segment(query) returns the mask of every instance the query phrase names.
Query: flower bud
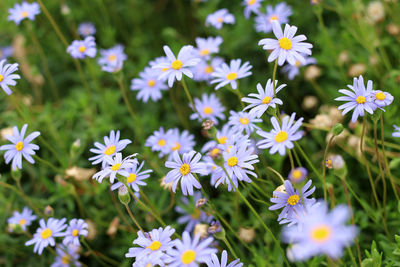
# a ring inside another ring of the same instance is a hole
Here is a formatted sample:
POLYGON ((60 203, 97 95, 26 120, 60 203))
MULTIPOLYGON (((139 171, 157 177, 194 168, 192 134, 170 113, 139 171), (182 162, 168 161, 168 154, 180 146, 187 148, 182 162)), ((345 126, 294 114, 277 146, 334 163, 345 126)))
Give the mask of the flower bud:
POLYGON ((130 195, 128 191, 128 190, 125 185, 123 185, 119 187, 118 192, 118 197, 121 203, 125 205, 129 204, 130 200, 131 200, 130 195))
POLYGON ((54 209, 49 205, 47 205, 44 210, 45 215, 49 216, 53 216, 54 214, 54 209))
POLYGON ((214 126, 214 122, 211 120, 207 120, 203 121, 202 125, 203 129, 207 131, 208 130, 209 130, 214 126))
POLYGON ((208 233, 213 234, 217 233, 222 231, 224 229, 221 226, 219 221, 212 221, 209 227, 208 228, 208 233))
POLYGON ((332 129, 332 133, 336 136, 340 135, 343 132, 344 128, 342 124, 341 123, 337 123, 332 129))
POLYGON ((203 206, 207 203, 207 200, 204 198, 202 198, 197 201, 195 206, 197 207, 195 208, 199 208, 203 206))

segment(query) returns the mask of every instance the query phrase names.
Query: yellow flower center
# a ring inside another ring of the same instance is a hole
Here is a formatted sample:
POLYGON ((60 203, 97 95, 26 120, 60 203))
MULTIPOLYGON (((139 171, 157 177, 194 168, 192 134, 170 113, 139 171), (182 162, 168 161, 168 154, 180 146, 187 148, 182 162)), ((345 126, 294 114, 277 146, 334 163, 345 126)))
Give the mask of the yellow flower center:
POLYGON ((232 167, 236 166, 238 162, 238 158, 234 156, 232 157, 230 157, 227 161, 228 166, 232 167))
POLYGON ((209 74, 213 72, 213 68, 211 66, 207 66, 205 69, 205 73, 209 74))
POLYGON ((229 80, 233 80, 237 79, 237 73, 233 72, 230 73, 225 77, 229 80))
POLYGON ((210 53, 209 49, 203 49, 200 51, 200 55, 203 56, 209 55, 210 53))
POLYGON ((179 70, 183 65, 183 64, 180 60, 176 60, 172 62, 171 67, 176 70, 179 70))
POLYGON ((167 68, 162 68, 162 72, 164 72, 168 70, 170 68, 165 67, 167 68))
POLYGON ((79 49, 80 52, 82 53, 86 51, 86 47, 84 46, 80 46, 79 49))
POLYGON ((255 4, 256 2, 256 0, 248 0, 248 5, 250 6, 255 4))
POLYGON ((118 164, 114 164, 111 168, 112 171, 118 171, 120 169, 121 163, 116 163, 118 164))
POLYGON ((292 41, 289 39, 285 37, 283 37, 279 39, 279 44, 282 49, 289 50, 292 48, 292 41))
POLYGON ((158 250, 161 246, 162 244, 158 241, 153 241, 150 245, 145 248, 149 248, 153 251, 158 250))
POLYGON ((166 143, 165 139, 161 139, 156 143, 161 147, 163 147, 166 143))
POLYGON ((279 131, 275 136, 275 138, 274 138, 276 142, 281 143, 287 140, 288 136, 288 133, 284 131, 279 131))
POLYGON ((109 61, 115 61, 117 59, 116 55, 110 55, 108 58, 109 61))
POLYGON ((211 150, 210 155, 213 157, 217 156, 220 152, 220 149, 219 148, 215 148, 211 150))
POLYGON ((296 205, 299 201, 300 199, 298 195, 293 195, 289 197, 287 201, 288 204, 292 206, 296 205))
POLYGON ((247 125, 249 123, 249 119, 247 118, 240 118, 240 123, 244 125, 247 125))
POLYGON ((229 137, 223 136, 219 138, 218 139, 219 144, 225 144, 228 138, 229 137))
POLYGON ((190 173, 190 168, 189 164, 184 163, 179 169, 181 174, 184 175, 186 175, 190 173))
POLYGON ((384 100, 385 98, 385 94, 383 92, 379 92, 375 95, 376 99, 380 100, 384 100))
POLYGON ((269 104, 271 101, 271 97, 267 96, 263 98, 262 103, 265 104, 269 104))
POLYGON ((75 229, 72 231, 72 236, 76 237, 77 236, 79 235, 79 230, 75 229))
POLYGON ((326 225, 319 225, 312 230, 310 235, 312 240, 319 243, 323 243, 327 241, 330 237, 332 233, 332 231, 330 227, 326 225))
POLYGON ((0 74, 0 81, 1 83, 4 79, 4 76, 0 74))
POLYGON ((228 152, 229 154, 230 148, 233 146, 229 145, 226 150, 227 154, 228 152))
POLYGON ((301 66, 301 62, 297 60, 295 64, 297 66, 295 67, 300 67, 301 66))
POLYGON ((301 178, 302 176, 302 172, 299 170, 294 170, 292 173, 292 177, 297 180, 301 178))
POLYGON ((29 13, 27 11, 23 11, 22 13, 21 11, 21 17, 25 18, 28 17, 29 13))
POLYGON ((49 228, 47 228, 41 232, 41 235, 42 239, 48 239, 50 236, 51 238, 52 232, 49 228))
POLYGON ((16 150, 19 151, 21 151, 24 147, 24 143, 22 141, 18 141, 20 142, 17 142, 16 146, 16 150))
POLYGON ((203 113, 204 113, 208 115, 212 114, 213 113, 213 109, 211 107, 207 106, 205 108, 204 106, 203 113))
POLYGON ((133 173, 129 174, 129 175, 127 179, 127 183, 131 183, 135 181, 137 177, 137 175, 133 173))
POLYGON ((149 87, 153 87, 156 83, 155 80, 152 79, 148 81, 147 84, 149 87))
POLYGON ((274 15, 270 17, 269 20, 271 22, 275 20, 278 20, 278 16, 276 15, 274 15))
POLYGON ((217 22, 222 23, 223 22, 223 18, 221 17, 220 16, 217 20, 217 22))
POLYGON ((181 144, 177 142, 176 142, 174 147, 171 148, 172 151, 176 151, 180 149, 181 148, 181 144))
POLYGON ((69 264, 70 260, 70 256, 67 254, 66 254, 62 257, 61 262, 66 265, 67 264, 69 264))
POLYGON ((154 266, 150 263, 149 263, 144 267, 152 267, 154 266))
POLYGON ((109 156, 115 153, 116 149, 117 148, 113 145, 108 147, 107 147, 105 151, 104 152, 105 154, 109 156))
POLYGON ((24 225, 25 225, 27 221, 24 219, 20 219, 19 221, 19 225, 23 226, 24 225))
POLYGON ((191 218, 194 219, 199 219, 201 215, 201 211, 200 210, 196 208, 191 215, 191 218))
POLYGON ((364 96, 359 96, 356 98, 356 102, 359 104, 362 104, 366 102, 366 100, 364 96))
POLYGON ((192 250, 188 250, 186 251, 182 254, 181 259, 182 263, 187 264, 189 264, 195 261, 196 256, 196 252, 192 250))

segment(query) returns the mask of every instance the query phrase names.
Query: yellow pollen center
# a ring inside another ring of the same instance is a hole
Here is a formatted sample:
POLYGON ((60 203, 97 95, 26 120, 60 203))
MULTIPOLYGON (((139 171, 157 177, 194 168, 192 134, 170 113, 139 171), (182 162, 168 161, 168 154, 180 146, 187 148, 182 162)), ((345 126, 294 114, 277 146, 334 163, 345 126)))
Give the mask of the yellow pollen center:
POLYGON ((301 66, 301 62, 300 61, 296 61, 295 65, 297 66, 295 67, 300 67, 301 66))
POLYGON ((217 22, 222 23, 223 22, 223 18, 221 17, 220 16, 217 20, 217 22))
POLYGON ((153 80, 149 80, 147 83, 147 84, 149 87, 153 87, 156 83, 155 80, 151 79, 153 80))
POLYGON ((209 74, 213 72, 213 68, 211 66, 207 66, 205 69, 205 73, 209 74))
POLYGON ((79 49, 80 52, 82 53, 86 51, 86 47, 84 46, 80 46, 79 49))
POLYGON ((176 70, 179 70, 183 65, 183 64, 180 60, 176 60, 172 62, 171 67, 176 70))
POLYGON ((299 180, 302 176, 302 172, 299 170, 294 170, 292 174, 292 177, 297 180, 298 178, 299 180))
POLYGON ((168 70, 170 68, 162 68, 162 72, 164 72, 168 70))
POLYGON ((66 254, 62 257, 61 262, 66 265, 67 264, 69 264, 70 260, 70 256, 67 254, 66 254))
POLYGON ((182 175, 186 175, 190 173, 190 168, 189 164, 183 163, 185 164, 182 164, 180 168, 179 167, 180 172, 182 175))
POLYGON ((283 37, 279 39, 279 44, 282 49, 289 50, 292 48, 292 41, 289 39, 285 37, 283 37))
POLYGON ((115 61, 117 59, 116 55, 110 55, 108 58, 109 61, 115 61))
POLYGON ((210 154, 212 157, 216 156, 220 153, 220 149, 216 148, 215 148, 211 150, 210 154))
POLYGON ((79 235, 79 230, 75 229, 72 231, 72 236, 76 237, 77 236, 79 235))
POLYGON ((296 205, 299 201, 300 199, 298 195, 293 195, 289 197, 287 201, 288 204, 292 206, 296 205))
POLYGON ((219 138, 218 139, 219 144, 225 144, 228 138, 229 137, 223 136, 219 138))
POLYGON ((49 228, 47 228, 41 232, 41 235, 42 239, 48 239, 50 236, 51 238, 52 232, 49 228))
POLYGON ((271 101, 271 97, 267 96, 263 98, 262 103, 265 104, 269 104, 271 101))
POLYGON ((383 92, 379 92, 375 95, 376 99, 380 100, 384 100, 385 98, 385 94, 383 92))
POLYGON ((19 221, 19 225, 23 226, 24 225, 25 225, 27 221, 24 219, 20 219, 19 221))
POLYGON ((248 0, 248 5, 250 6, 255 4, 256 2, 256 0, 248 0))
POLYGON ((161 243, 158 241, 154 241, 147 247, 145 248, 149 248, 153 251, 157 250, 161 247, 161 243))
POLYGON ((233 167, 237 165, 238 161, 237 157, 233 156, 234 157, 230 157, 227 161, 228 166, 233 167))
POLYGON ((275 20, 278 20, 278 16, 274 15, 270 17, 269 20, 271 22, 275 20))
POLYGON ((24 18, 28 17, 29 13, 27 11, 23 11, 22 13, 21 11, 21 16, 24 18))
POLYGON ((16 150, 19 151, 21 151, 24 147, 24 143, 22 141, 18 141, 20 142, 17 142, 16 146, 16 150))
POLYGON ((131 183, 135 181, 137 177, 137 175, 133 173, 129 174, 129 175, 127 179, 127 183, 131 183))
POLYGON ((316 242, 321 243, 323 243, 327 241, 330 237, 332 233, 332 231, 330 227, 326 225, 320 225, 316 227, 311 231, 311 239, 316 242))
POLYGON ((286 141, 288 137, 288 133, 284 131, 279 131, 275 136, 275 138, 274 138, 276 142, 280 143, 286 141))
POLYGON ((117 148, 113 145, 108 147, 107 147, 105 151, 104 152, 105 154, 109 156, 115 153, 116 149, 117 148))
POLYGON ((200 210, 196 208, 192 214, 191 213, 191 218, 194 219, 199 219, 201 215, 201 211, 200 210))
POLYGON ((237 73, 233 72, 230 73, 225 77, 229 80, 233 80, 237 79, 237 73))
POLYGON ((200 55, 203 56, 209 55, 210 53, 209 49, 203 49, 200 51, 200 55))
POLYGON ((149 263, 144 267, 151 267, 154 266, 150 263, 149 263))
POLYGON ((114 164, 111 168, 112 171, 118 171, 120 169, 121 163, 116 163, 118 164, 114 164))
POLYGON ((181 259, 182 263, 187 264, 189 264, 195 261, 196 256, 196 252, 192 250, 188 250, 186 251, 182 254, 181 259))
POLYGON ((166 143, 167 142, 163 139, 161 139, 156 143, 161 147, 163 147, 166 143))
POLYGON ((244 125, 247 125, 249 123, 249 119, 247 118, 240 118, 240 123, 244 125))
POLYGON ((171 148, 172 151, 177 151, 181 148, 181 144, 177 142, 176 142, 174 147, 171 148))
POLYGON ((207 106, 205 108, 204 106, 203 112, 207 115, 209 115, 213 113, 213 109, 211 107, 207 106))
POLYGON ((359 104, 362 104, 366 102, 366 100, 364 96, 359 96, 356 98, 356 102, 359 104))
POLYGON ((0 81, 1 83, 4 79, 4 76, 0 74, 0 81))

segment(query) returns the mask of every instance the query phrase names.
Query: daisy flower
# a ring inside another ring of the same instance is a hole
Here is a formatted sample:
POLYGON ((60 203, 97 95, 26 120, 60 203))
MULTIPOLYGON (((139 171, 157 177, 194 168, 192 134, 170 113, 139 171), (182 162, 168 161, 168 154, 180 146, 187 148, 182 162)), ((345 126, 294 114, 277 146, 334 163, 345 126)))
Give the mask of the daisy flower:
POLYGON ((127 56, 124 52, 124 46, 120 45, 117 45, 109 49, 100 49, 100 58, 98 59, 98 63, 102 68, 103 71, 110 72, 118 72, 122 67, 123 63, 127 58, 127 56))
POLYGON ((222 128, 221 130, 217 130, 216 137, 217 141, 213 140, 210 141, 205 144, 200 152, 204 153, 217 147, 223 149, 221 150, 226 150, 227 146, 227 145, 234 135, 237 134, 236 130, 232 128, 230 124, 225 124, 222 128))
POLYGON ((269 149, 270 154, 274 154, 278 151, 281 156, 285 155, 286 149, 292 149, 294 146, 293 142, 301 139, 302 135, 302 131, 298 132, 298 130, 302 123, 303 118, 299 119, 294 123, 296 113, 292 113, 289 120, 289 116, 285 116, 282 122, 282 126, 279 125, 278 120, 274 117, 271 118, 271 122, 274 128, 269 132, 265 132, 261 130, 257 131, 257 134, 266 139, 258 141, 257 146, 262 149, 269 149))
POLYGON ((48 246, 55 246, 55 242, 54 237, 60 237, 65 235, 62 231, 68 226, 64 223, 66 222, 66 218, 60 219, 49 218, 47 222, 42 218, 39 222, 40 226, 37 230, 32 239, 26 242, 24 246, 29 246, 35 243, 34 249, 34 253, 42 254, 44 248, 48 246))
POLYGON ((285 192, 273 191, 273 197, 269 200, 275 204, 269 207, 269 210, 275 210, 283 208, 283 209, 279 215, 278 220, 279 221, 284 218, 288 218, 292 217, 296 214, 301 213, 305 211, 304 206, 309 205, 315 202, 315 199, 307 199, 315 190, 315 186, 309 189, 313 181, 309 180, 302 188, 300 193, 298 189, 295 190, 289 180, 285 180, 284 184, 285 192))
POLYGON ((111 184, 113 184, 117 174, 121 175, 128 178, 129 174, 128 169, 132 168, 138 163, 137 159, 132 159, 132 155, 124 159, 122 159, 122 154, 120 153, 115 153, 117 154, 113 157, 109 156, 105 157, 106 163, 106 167, 102 170, 93 175, 93 179, 97 179, 100 184, 105 177, 109 177, 110 179, 111 184))
POLYGON ((168 78, 168 82, 169 88, 173 86, 175 80, 181 81, 182 77, 182 73, 190 78, 193 78, 193 74, 189 68, 197 65, 201 60, 193 55, 193 46, 188 45, 182 47, 177 58, 168 46, 164 46, 163 48, 168 60, 167 62, 158 64, 153 66, 153 68, 164 70, 160 75, 158 79, 162 80, 168 78))
POLYGON ((157 251, 157 252, 147 255, 135 261, 132 265, 132 267, 144 267, 151 266, 149 267, 156 266, 165 266, 165 260, 166 262, 169 258, 170 257, 161 251, 157 251))
POLYGON ((370 95, 371 101, 376 104, 377 107, 381 108, 389 105, 393 102, 394 98, 390 93, 379 90, 373 90, 370 95))
POLYGON ((65 245, 60 245, 60 247, 57 247, 56 250, 57 255, 55 259, 55 262, 50 265, 50 267, 67 267, 74 266, 79 267, 83 265, 78 261, 80 256, 78 252, 80 248, 74 245, 64 246, 65 245))
POLYGON ((208 15, 206 19, 205 25, 207 26, 211 26, 210 25, 216 28, 217 29, 221 29, 223 25, 223 23, 230 24, 234 24, 235 22, 235 17, 231 14, 229 13, 227 9, 220 9, 213 13, 208 15))
POLYGON ((266 38, 259 41, 258 45, 263 45, 263 49, 268 50, 273 50, 268 58, 268 62, 271 62, 277 59, 280 66, 284 64, 285 61, 292 65, 295 65, 297 60, 303 64, 306 64, 305 58, 301 54, 311 55, 311 51, 312 45, 303 41, 307 39, 305 35, 299 35, 295 37, 294 36, 297 30, 297 27, 286 24, 283 33, 281 26, 277 21, 273 21, 272 26, 273 32, 277 39, 266 38))
POLYGON ((222 87, 223 87, 229 83, 233 90, 237 88, 237 80, 251 75, 253 72, 249 71, 252 67, 249 62, 245 62, 241 67, 241 59, 231 60, 229 67, 225 62, 219 67, 211 74, 214 78, 211 82, 211 84, 218 83, 218 85, 214 88, 217 90, 222 87))
POLYGON ((344 205, 336 206, 330 213, 326 203, 323 203, 318 209, 314 209, 305 216, 301 216, 298 223, 302 225, 301 232, 297 228, 289 227, 284 228, 283 233, 283 238, 285 242, 293 244, 290 249, 290 252, 293 256, 295 260, 302 261, 318 255, 326 255, 333 259, 338 259, 342 256, 344 248, 351 244, 357 234, 357 229, 354 225, 345 225, 350 216, 350 211, 348 207, 344 205))
POLYGON ((166 133, 163 128, 164 127, 160 127, 159 130, 154 132, 151 136, 147 138, 145 145, 145 146, 150 147, 151 147, 152 151, 159 151, 159 157, 162 157, 170 153, 171 149, 169 144, 171 143, 170 140, 172 136, 172 130, 168 130, 166 133))
POLYGON ((227 265, 228 255, 227 257, 227 252, 225 249, 222 253, 221 259, 221 263, 219 260, 216 254, 212 254, 210 259, 207 262, 207 266, 210 267, 242 267, 244 263, 240 263, 240 259, 237 259, 233 261, 227 265))
POLYGON ((7 46, 3 47, 0 47, 0 60, 6 59, 12 56, 14 52, 14 50, 12 46, 7 46))
MULTIPOLYGON (((23 211, 20 213, 16 211, 13 212, 13 216, 11 217, 7 220, 8 224, 13 225, 18 225, 23 229, 21 230, 26 231, 28 226, 35 220, 36 220, 37 216, 33 215, 33 211, 26 207, 24 207, 23 211)), ((11 230, 13 229, 11 228, 10 228, 11 230)))
POLYGON ((372 115, 377 106, 372 100, 370 96, 372 93, 373 82, 370 79, 367 83, 367 87, 365 87, 363 78, 361 74, 357 80, 356 76, 353 80, 353 85, 348 85, 349 90, 344 89, 340 89, 339 92, 345 95, 334 99, 337 101, 344 101, 348 102, 338 107, 339 111, 343 109, 342 115, 344 115, 350 111, 354 109, 352 116, 352 121, 354 124, 359 116, 364 116, 366 111, 372 115))
POLYGON ((14 72, 18 70, 18 63, 10 64, 6 64, 6 60, 4 59, 0 61, 0 84, 1 88, 5 91, 5 93, 9 95, 13 93, 9 87, 10 86, 14 86, 18 83, 14 80, 16 79, 20 79, 20 77, 18 74, 14 74, 14 72))
POLYGON ((96 46, 95 39, 93 36, 89 36, 82 40, 74 40, 70 46, 68 46, 67 51, 74 58, 83 59, 87 57, 91 57, 92 58, 96 56, 97 51, 96 46))
POLYGON ((96 33, 96 29, 93 23, 89 22, 84 22, 80 24, 79 23, 78 30, 78 34, 82 36, 83 37, 85 37, 93 35, 96 33))
POLYGON ((201 158, 201 154, 195 151, 191 151, 183 154, 181 159, 177 151, 174 151, 172 155, 174 161, 168 161, 164 164, 167 168, 171 168, 174 170, 169 171, 165 179, 165 183, 173 182, 172 190, 175 194, 177 185, 180 180, 181 182, 181 188, 184 195, 193 195, 193 187, 200 189, 201 185, 197 179, 193 175, 193 173, 197 173, 203 175, 207 175, 206 167, 204 163, 199 162, 201 158))
POLYGON ((283 2, 276 5, 275 8, 271 5, 266 6, 266 14, 260 13, 258 15, 255 19, 255 28, 257 32, 259 32, 268 33, 272 31, 272 25, 274 21, 278 22, 280 24, 285 24, 289 21, 288 17, 292 15, 292 11, 290 7, 284 2, 283 2))
POLYGON ((137 99, 142 100, 145 104, 151 98, 155 103, 162 98, 162 93, 160 92, 168 89, 168 88, 164 81, 157 79, 160 75, 161 71, 153 68, 147 67, 143 71, 139 73, 139 78, 132 79, 130 89, 134 91, 139 91, 137 95, 137 99))
POLYGON ((196 42, 197 48, 195 48, 193 52, 199 57, 206 60, 210 58, 210 55, 214 54, 219 52, 219 46, 223 43, 223 39, 219 36, 215 37, 201 38, 200 37, 196 38, 196 42))
POLYGON ((245 6, 244 11, 245 18, 248 19, 252 13, 258 14, 259 13, 259 9, 261 6, 261 2, 263 2, 263 0, 243 0, 242 5, 245 6))
POLYGON ((91 147, 90 152, 97 154, 96 156, 89 158, 93 165, 97 164, 102 163, 102 167, 105 167, 106 163, 106 162, 105 158, 108 156, 112 157, 113 156, 117 153, 123 150, 128 144, 132 143, 132 141, 128 139, 119 140, 120 138, 120 130, 116 131, 112 130, 109 136, 104 136, 104 144, 98 143, 100 142, 95 142, 94 145, 97 148, 92 148, 91 147))
POLYGON ((309 55, 303 54, 302 56, 304 57, 305 61, 305 63, 303 64, 299 61, 297 60, 295 65, 287 64, 286 65, 282 67, 282 72, 287 74, 288 78, 291 80, 293 80, 300 72, 300 68, 304 66, 317 63, 316 59, 308 56, 309 55))
POLYGON ((225 61, 221 58, 219 57, 215 57, 209 62, 205 60, 202 60, 194 67, 192 69, 194 75, 193 80, 198 81, 210 81, 212 78, 212 74, 216 68, 219 68, 224 62, 225 61))
POLYGON ((79 237, 82 236, 86 237, 88 234, 88 224, 82 219, 72 219, 69 223, 69 225, 65 232, 65 236, 63 240, 63 244, 66 245, 72 244, 76 246, 80 246, 80 244, 79 237))
POLYGON ((232 125, 232 130, 238 133, 242 133, 244 131, 249 135, 256 129, 261 129, 254 123, 262 122, 262 119, 256 118, 256 114, 254 113, 249 113, 241 111, 240 112, 230 111, 230 115, 228 125, 232 125))
POLYGON ((35 155, 35 150, 39 150, 39 145, 29 143, 34 140, 38 136, 40 135, 40 132, 36 131, 30 134, 25 138, 24 138, 28 125, 24 123, 20 133, 15 125, 13 128, 13 135, 6 135, 5 138, 13 144, 9 144, 0 146, 0 150, 7 150, 4 155, 5 161, 7 165, 12 159, 12 169, 14 170, 18 169, 22 169, 22 155, 29 163, 33 164, 35 162, 31 155, 35 155))
POLYGON ((13 8, 11 8, 7 11, 9 11, 8 21, 14 21, 18 26, 22 20, 26 18, 33 21, 34 20, 36 15, 40 14, 40 6, 37 2, 29 3, 25 1, 24 1, 20 4, 16 3, 13 8))
MULTIPOLYGON (((274 97, 274 92, 272 80, 268 79, 267 83, 264 89, 260 83, 257 84, 257 88, 258 94, 252 93, 247 97, 242 98, 242 101, 251 104, 244 108, 244 111, 250 109, 249 113, 255 114, 259 119, 269 107, 276 108, 276 104, 282 105, 284 103, 278 98, 274 97)), ((277 87, 278 82, 276 79, 275 83, 276 89, 276 94, 287 85, 283 84, 277 87)))
POLYGON ((399 127, 395 125, 393 125, 394 129, 395 129, 393 133, 392 134, 393 137, 400 137, 400 127, 399 127))
MULTIPOLYGON (((152 68, 160 64, 170 64, 169 61, 168 57, 164 56, 160 56, 162 57, 158 57, 153 60, 149 62, 149 66, 152 68)), ((154 69, 157 73, 158 71, 157 75, 160 76, 160 74, 166 72, 169 68, 170 67, 165 67, 160 70, 161 69, 154 69)), ((159 80, 161 80, 164 82, 168 80, 168 78, 167 76, 159 80)), ((157 78, 159 79, 159 77, 157 78)))
MULTIPOLYGON (((144 164, 144 160, 140 165, 136 164, 133 168, 129 169, 127 169, 128 174, 127 179, 127 183, 134 191, 139 192, 139 186, 144 186, 148 184, 142 180, 144 180, 150 177, 150 173, 154 171, 150 170, 146 170, 142 171, 141 170, 144 164)), ((115 190, 119 188, 120 186, 124 186, 124 184, 120 182, 117 182, 111 186, 111 190, 115 190)))
MULTIPOLYGON (((171 133, 169 141, 170 151, 170 153, 173 153, 175 151, 179 152, 181 154, 192 151, 195 145, 194 138, 194 136, 190 134, 187 130, 185 130, 181 133, 180 134, 179 129, 175 128, 171 130, 170 134, 171 133)), ((168 158, 172 158, 171 154, 169 155, 170 157, 168 158)))
POLYGON ((225 108, 215 94, 211 93, 213 94, 207 95, 208 94, 203 94, 201 100, 197 98, 194 99, 194 103, 196 108, 200 114, 200 117, 198 113, 193 113, 189 118, 193 120, 196 119, 201 122, 202 120, 207 119, 211 120, 214 122, 214 126, 218 124, 218 118, 224 121, 225 117, 226 116, 222 113, 225 111, 225 108))
POLYGON ((129 248, 129 252, 124 255, 128 258, 135 257, 137 261, 146 256, 150 256, 156 253, 161 252, 166 252, 172 249, 175 242, 170 237, 175 233, 175 229, 168 226, 164 228, 161 227, 157 229, 153 229, 152 231, 143 233, 141 230, 137 232, 138 237, 132 243, 139 246, 129 248))
POLYGON ((218 251, 214 248, 209 247, 213 241, 212 237, 200 241, 200 235, 196 235, 193 239, 190 237, 189 233, 185 231, 182 235, 182 240, 176 240, 175 249, 171 250, 168 254, 172 257, 171 261, 168 266, 171 267, 195 267, 199 266, 199 263, 204 263, 209 260, 212 254, 218 251))
POLYGON ((299 183, 301 182, 307 177, 308 173, 307 169, 303 167, 298 167, 291 170, 288 176, 289 180, 293 183, 299 183))

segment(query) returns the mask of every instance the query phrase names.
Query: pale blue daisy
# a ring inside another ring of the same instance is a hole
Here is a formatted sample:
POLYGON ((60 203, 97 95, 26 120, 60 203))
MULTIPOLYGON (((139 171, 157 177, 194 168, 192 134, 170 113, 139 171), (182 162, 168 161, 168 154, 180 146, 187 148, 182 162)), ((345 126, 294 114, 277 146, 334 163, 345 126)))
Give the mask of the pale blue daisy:
POLYGON ((0 47, 0 60, 7 59, 13 55, 14 51, 13 47, 11 46, 3 46, 5 47, 0 47))
POLYGON ((171 144, 172 131, 171 129, 166 132, 164 131, 163 127, 160 127, 158 131, 154 131, 153 135, 149 136, 145 142, 145 146, 150 147, 151 147, 152 151, 159 151, 159 157, 162 157, 170 153, 171 149, 170 143, 171 144))
POLYGON ((307 177, 308 173, 307 169, 303 167, 296 167, 298 168, 293 168, 290 172, 288 176, 289 180, 293 183, 299 183, 301 182, 307 177))
POLYGON ((67 51, 74 58, 83 59, 87 57, 91 57, 92 58, 96 56, 97 51, 96 46, 95 39, 93 36, 89 36, 82 40, 74 40, 70 46, 68 46, 67 51))
POLYGON ((370 95, 371 101, 375 103, 377 107, 381 108, 389 105, 393 102, 394 98, 390 93, 379 90, 373 90, 370 95))
POLYGON ((186 130, 184 130, 181 134, 178 128, 173 128, 175 129, 171 129, 169 141, 168 145, 170 148, 170 152, 169 159, 173 158, 172 157, 172 152, 176 151, 180 154, 186 153, 191 151, 195 145, 194 138, 195 137, 186 130))
MULTIPOLYGON (((33 212, 28 207, 24 207, 24 208, 21 213, 17 211, 14 211, 12 217, 8 218, 7 222, 11 225, 16 225, 20 226, 23 231, 26 231, 28 226, 30 226, 33 221, 36 220, 37 216, 33 215, 33 212)), ((12 231, 12 228, 9 229, 12 231)))
POLYGON ((122 68, 123 62, 127 59, 127 55, 124 52, 124 46, 118 44, 113 47, 109 49, 100 49, 100 58, 98 59, 98 63, 102 68, 103 71, 110 72, 117 72, 122 68))
POLYGON ((228 258, 227 251, 225 250, 223 250, 221 257, 221 263, 219 260, 216 254, 212 254, 210 259, 207 262, 207 266, 210 267, 242 267, 244 263, 240 263, 240 259, 237 259, 233 261, 227 265, 228 258))
POLYGON ((400 127, 399 127, 395 125, 393 125, 394 128, 394 132, 392 134, 393 137, 400 137, 400 127))
POLYGON ((201 100, 197 98, 194 99, 194 102, 196 109, 200 114, 200 117, 198 113, 193 113, 189 118, 193 120, 196 119, 201 122, 202 121, 206 119, 212 120, 214 123, 214 125, 218 125, 218 119, 224 120, 226 116, 222 113, 225 111, 225 108, 215 94, 211 93, 213 94, 207 95, 208 94, 203 94, 201 100))
MULTIPOLYGON (((144 160, 140 165, 136 164, 133 168, 127 169, 127 170, 129 174, 127 177, 126 183, 131 187, 134 191, 139 192, 139 186, 144 186, 148 184, 142 180, 144 180, 150 177, 150 173, 154 171, 150 170, 146 170, 142 171, 141 170, 144 164, 144 160)), ((124 186, 124 184, 120 182, 117 182, 111 186, 111 190, 115 190, 122 186, 124 186)))
POLYGON ((212 140, 206 143, 203 147, 201 151, 203 153, 204 153, 217 147, 221 148, 222 150, 226 150, 228 141, 231 140, 234 135, 237 134, 236 130, 232 128, 230 124, 224 124, 221 130, 217 130, 216 137, 216 141, 212 140))
POLYGON ((151 98, 155 103, 162 98, 162 91, 168 90, 168 88, 164 81, 157 79, 160 75, 161 71, 157 69, 153 69, 147 66, 143 71, 139 73, 139 78, 132 79, 130 89, 134 91, 139 91, 137 95, 137 99, 142 100, 145 104, 151 98))
POLYGON ((213 37, 203 38, 197 37, 195 41, 197 46, 194 50, 193 52, 199 57, 207 60, 209 59, 211 55, 219 52, 219 46, 223 43, 223 39, 219 36, 215 37, 213 37))
POLYGON ((93 23, 89 22, 84 22, 80 24, 79 23, 78 30, 78 34, 82 36, 83 37, 85 37, 93 35, 96 33, 96 29, 93 23))
POLYGON ((25 1, 24 0, 21 4, 17 3, 15 4, 13 8, 11 8, 7 11, 9 11, 8 21, 14 21, 18 26, 22 20, 26 18, 33 21, 34 20, 36 15, 40 14, 40 6, 37 2, 29 3, 25 1))
POLYGON ((14 86, 18 83, 14 80, 16 79, 20 79, 20 77, 18 74, 14 74, 14 72, 18 70, 18 63, 10 64, 6 64, 6 60, 5 59, 0 61, 0 84, 1 88, 5 91, 5 93, 9 95, 13 93, 9 87, 10 86, 14 86))
POLYGON ((300 68, 304 66, 317 63, 316 59, 305 54, 303 54, 303 56, 305 59, 305 63, 303 64, 299 61, 297 60, 295 65, 287 64, 286 65, 282 67, 282 73, 286 73, 289 79, 292 80, 300 73, 300 68))
POLYGON ((230 111, 230 115, 228 124, 232 126, 232 130, 238 133, 243 133, 241 132, 245 131, 245 133, 249 135, 256 130, 260 129, 255 123, 263 122, 262 121, 262 119, 257 118, 255 113, 249 113, 241 111, 240 112, 230 111))
POLYGON ((259 14, 259 10, 261 6, 261 2, 265 1, 263 0, 243 0, 242 5, 245 6, 244 11, 245 18, 247 19, 250 17, 251 13, 258 14, 259 14))
POLYGON ((224 8, 224 9, 217 10, 217 11, 207 16, 205 24, 206 26, 210 26, 210 25, 216 28, 217 29, 221 29, 223 25, 223 23, 228 24, 234 24, 235 22, 235 17, 231 14, 230 14, 228 10, 224 8))
POLYGON ((131 158, 137 154, 135 154, 127 157, 123 159, 122 158, 122 154, 120 153, 116 153, 114 157, 108 156, 105 157, 106 165, 106 167, 100 171, 93 175, 93 179, 96 179, 100 184, 104 178, 108 177, 110 180, 111 184, 113 184, 117 174, 121 175, 128 178, 129 174, 128 169, 132 168, 138 163, 137 159, 133 159, 131 158))
POLYGON ((69 223, 69 225, 65 232, 65 236, 63 240, 63 244, 66 245, 72 244, 76 246, 80 246, 80 244, 79 237, 82 236, 86 237, 88 234, 88 224, 82 219, 72 219, 69 223))
POLYGON ((144 256, 138 260, 135 261, 132 265, 132 267, 145 267, 150 266, 148 267, 159 266, 163 267, 165 266, 165 262, 169 260, 171 258, 170 257, 161 251, 157 251, 157 252, 149 254, 144 256))
POLYGON ((259 32, 268 33, 272 31, 272 25, 274 20, 280 24, 285 24, 289 22, 289 21, 288 17, 292 15, 292 11, 290 7, 284 2, 283 2, 276 5, 275 8, 271 5, 266 6, 266 14, 260 13, 258 15, 255 19, 255 28, 257 32, 259 32))
POLYGON ((79 262, 79 256, 80 258, 79 251, 79 247, 72 244, 68 246, 60 245, 56 250, 57 255, 55 259, 55 262, 50 265, 50 267, 68 267, 72 266, 79 267, 83 265, 79 262))
POLYGON ((253 68, 252 67, 249 62, 245 62, 241 67, 241 59, 237 59, 235 60, 231 60, 230 65, 224 63, 219 67, 211 74, 214 78, 211 82, 211 84, 218 83, 218 84, 215 88, 216 90, 229 84, 233 89, 237 89, 237 80, 250 76, 253 73, 249 70, 253 68))
POLYGON ((205 81, 209 82, 212 78, 212 73, 213 73, 215 69, 219 68, 224 62, 223 58, 217 57, 213 57, 210 62, 206 61, 207 60, 202 60, 194 67, 192 69, 194 75, 193 80, 198 81, 205 81))

